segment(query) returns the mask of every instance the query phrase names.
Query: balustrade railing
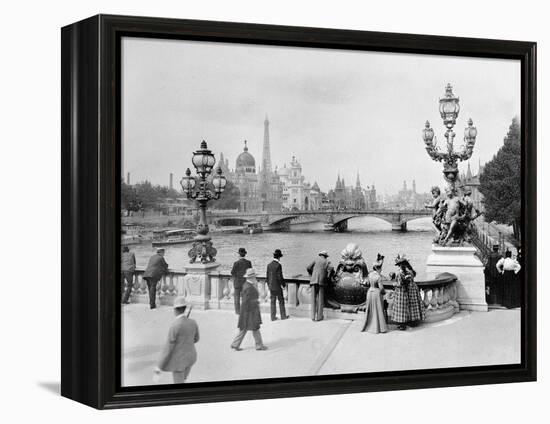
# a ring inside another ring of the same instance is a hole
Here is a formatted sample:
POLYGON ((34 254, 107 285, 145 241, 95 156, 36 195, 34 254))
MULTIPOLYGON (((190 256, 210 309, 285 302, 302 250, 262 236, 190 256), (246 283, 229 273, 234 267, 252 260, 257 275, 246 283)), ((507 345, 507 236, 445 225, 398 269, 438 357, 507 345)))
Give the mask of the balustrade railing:
POLYGON ((498 229, 498 228, 491 224, 486 222, 475 222, 475 220, 471 228, 472 234, 472 242, 476 248, 478 248, 482 260, 485 260, 492 250, 494 245, 499 245, 499 254, 503 254, 508 249, 515 250, 511 244, 507 240, 507 236, 498 229))
MULTIPOLYGON (((171 304, 174 298, 179 295, 185 296, 185 285, 183 279, 188 273, 184 270, 169 269, 168 273, 163 276, 157 284, 157 299, 162 304, 171 304)), ((214 271, 210 275, 210 287, 206 288, 207 292, 206 295, 210 297, 209 301, 216 302, 233 302, 234 296, 234 289, 231 274, 214 271)), ((143 279, 144 269, 137 268, 135 272, 132 293, 132 300, 142 302, 148 301, 148 290, 146 281, 143 279)), ((296 305, 297 301, 296 292, 296 286, 305 283, 309 284, 309 280, 303 279, 285 279, 286 286, 283 290, 284 297, 289 306, 296 305)), ((257 277, 260 305, 269 305, 270 300, 270 296, 265 277, 257 277)))
MULTIPOLYGON (((433 280, 423 281, 416 281, 427 313, 427 320, 437 320, 436 316, 440 316, 442 320, 458 311, 456 276, 449 274, 444 274, 433 280)), ((234 301, 234 289, 231 274, 214 271, 209 274, 209 287, 204 287, 203 292, 209 309, 232 309, 234 301)), ((304 278, 285 279, 286 287, 282 289, 289 314, 303 315, 310 302, 309 280, 304 278)), ((159 304, 171 305, 176 296, 188 296, 187 287, 184 283, 184 279, 187 274, 185 270, 170 269, 168 273, 161 278, 157 287, 157 300, 159 304)), ((132 295, 132 302, 148 302, 148 291, 146 282, 143 278, 144 269, 137 269, 134 276, 132 295)), ((267 312, 270 306, 270 294, 265 277, 257 277, 258 282, 259 300, 262 311, 267 312)), ((388 312, 391 317, 394 286, 394 281, 385 280, 386 298, 388 302, 388 312)), ((345 315, 356 319, 356 314, 345 315)))

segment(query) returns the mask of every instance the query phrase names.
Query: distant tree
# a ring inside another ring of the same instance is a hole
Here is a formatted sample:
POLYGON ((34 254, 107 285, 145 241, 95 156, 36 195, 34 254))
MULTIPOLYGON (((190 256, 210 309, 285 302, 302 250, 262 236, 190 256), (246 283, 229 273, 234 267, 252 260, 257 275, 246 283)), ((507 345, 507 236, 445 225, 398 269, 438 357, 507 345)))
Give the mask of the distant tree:
POLYGON ((216 209, 239 209, 240 200, 239 202, 240 194, 240 190, 231 181, 227 181, 227 183, 224 191, 221 195, 220 199, 215 201, 209 202, 209 208, 216 209))
POLYGON ((480 176, 480 192, 484 195, 485 216, 487 221, 494 221, 513 226, 515 240, 521 240, 520 228, 521 210, 521 156, 520 127, 519 120, 515 116, 510 126, 503 145, 491 160, 485 166, 480 176))
POLYGON ((138 196, 134 186, 127 184, 123 181, 121 183, 121 208, 126 211, 126 215, 130 216, 131 212, 136 212, 142 209, 143 206, 138 196))
POLYGON ((149 181, 145 181, 133 185, 137 197, 141 203, 144 208, 156 208, 158 204, 159 200, 162 196, 162 191, 160 186, 153 186, 149 181))

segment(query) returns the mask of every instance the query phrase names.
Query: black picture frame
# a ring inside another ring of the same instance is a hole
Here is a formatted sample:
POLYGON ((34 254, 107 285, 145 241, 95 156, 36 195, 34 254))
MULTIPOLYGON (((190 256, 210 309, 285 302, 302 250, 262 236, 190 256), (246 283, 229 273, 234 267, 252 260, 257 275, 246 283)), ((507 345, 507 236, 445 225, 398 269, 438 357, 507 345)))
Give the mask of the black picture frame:
POLYGON ((98 15, 62 28, 62 103, 61 112, 62 172, 62 356, 61 394, 97 409, 317 395, 390 390, 532 381, 536 380, 536 60, 536 42, 526 42, 281 26, 124 16, 98 15), (524 304, 521 311, 521 365, 510 365, 274 379, 123 388, 120 384, 120 308, 119 301, 120 195, 120 39, 129 36, 288 46, 512 59, 521 60, 522 222, 524 265, 524 304))

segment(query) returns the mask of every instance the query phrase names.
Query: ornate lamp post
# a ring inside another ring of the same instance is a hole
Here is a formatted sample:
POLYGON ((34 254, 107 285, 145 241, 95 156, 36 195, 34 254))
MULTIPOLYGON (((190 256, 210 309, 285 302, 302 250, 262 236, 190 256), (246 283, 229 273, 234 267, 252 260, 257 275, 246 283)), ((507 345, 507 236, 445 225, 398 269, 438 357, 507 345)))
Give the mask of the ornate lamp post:
POLYGON ((193 153, 192 162, 196 170, 198 177, 192 177, 189 167, 180 182, 183 191, 187 198, 196 200, 199 207, 199 223, 197 227, 197 234, 193 246, 189 252, 190 262, 194 263, 198 258, 201 263, 215 262, 216 249, 212 246, 211 239, 208 235, 209 229, 206 216, 207 205, 208 201, 213 199, 217 200, 225 189, 227 180, 222 174, 221 168, 218 168, 211 182, 213 190, 209 189, 209 183, 207 179, 211 173, 216 161, 214 155, 207 147, 207 143, 203 140, 198 150, 193 153))
POLYGON ((464 138, 465 143, 458 152, 454 148, 454 138, 456 135, 453 130, 457 118, 460 110, 459 98, 454 96, 451 84, 447 84, 446 89, 445 96, 440 99, 439 111, 444 124, 447 129, 445 133, 446 143, 445 151, 441 151, 437 144, 437 139, 434 139, 434 131, 427 120, 423 132, 423 139, 425 143, 427 152, 431 158, 435 161, 443 162, 444 169, 443 170, 444 178, 448 183, 450 188, 455 189, 458 173, 458 161, 468 160, 472 155, 476 140, 477 130, 473 125, 472 118, 469 119, 464 138))

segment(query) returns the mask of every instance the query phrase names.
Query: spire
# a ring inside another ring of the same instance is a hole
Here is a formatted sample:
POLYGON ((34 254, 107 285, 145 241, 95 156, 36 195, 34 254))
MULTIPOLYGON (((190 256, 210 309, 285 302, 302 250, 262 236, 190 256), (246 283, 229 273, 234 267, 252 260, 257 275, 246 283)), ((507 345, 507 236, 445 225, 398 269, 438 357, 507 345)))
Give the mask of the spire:
POLYGON ((269 128, 269 121, 266 113, 266 117, 264 121, 264 134, 263 149, 262 164, 262 168, 265 173, 271 173, 272 169, 270 151, 269 128))
POLYGON ((413 193, 416 193, 416 182, 414 179, 412 182, 412 189, 413 193))
POLYGON ((244 140, 244 147, 243 151, 247 152, 248 150, 247 144, 247 140, 244 140))
POLYGON ((356 186, 357 189, 361 189, 361 185, 360 181, 359 172, 357 173, 356 186))
POLYGON ((336 185, 336 189, 339 189, 341 185, 341 182, 339 172, 338 175, 336 185))
POLYGON ((472 174, 470 165, 470 161, 468 161, 466 177, 467 180, 470 180, 472 178, 472 174))

